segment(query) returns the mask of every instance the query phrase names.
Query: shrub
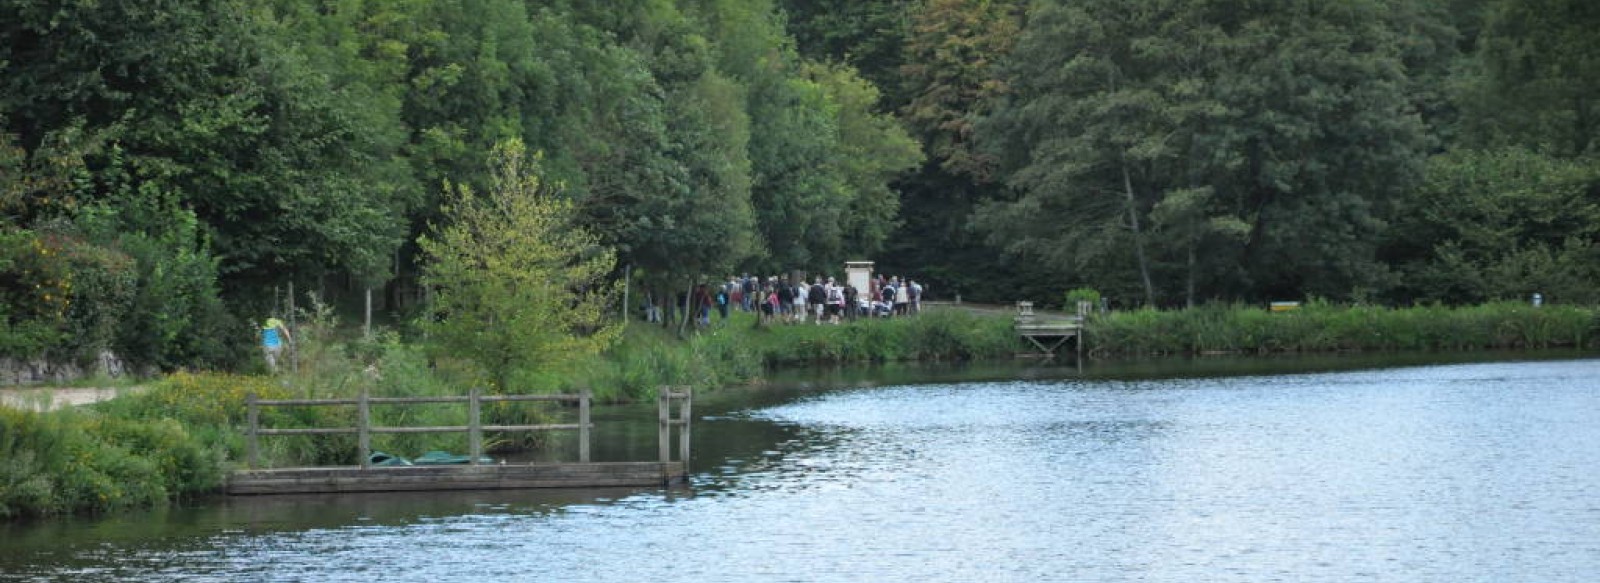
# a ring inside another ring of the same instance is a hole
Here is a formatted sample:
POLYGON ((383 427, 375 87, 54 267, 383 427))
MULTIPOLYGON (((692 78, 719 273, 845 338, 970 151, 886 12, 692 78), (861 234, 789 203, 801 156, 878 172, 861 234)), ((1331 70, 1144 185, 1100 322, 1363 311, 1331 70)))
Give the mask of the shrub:
POLYGON ((1372 306, 1338 306, 1314 300, 1301 310, 1275 313, 1239 304, 1204 306, 1185 310, 1163 311, 1149 309, 1116 313, 1088 322, 1091 346, 1097 354, 1171 354, 1221 352, 1298 352, 1352 350, 1443 350, 1585 346, 1594 339, 1594 311, 1571 306, 1545 306, 1537 309, 1519 302, 1489 304, 1458 309, 1434 305, 1395 309, 1372 306))

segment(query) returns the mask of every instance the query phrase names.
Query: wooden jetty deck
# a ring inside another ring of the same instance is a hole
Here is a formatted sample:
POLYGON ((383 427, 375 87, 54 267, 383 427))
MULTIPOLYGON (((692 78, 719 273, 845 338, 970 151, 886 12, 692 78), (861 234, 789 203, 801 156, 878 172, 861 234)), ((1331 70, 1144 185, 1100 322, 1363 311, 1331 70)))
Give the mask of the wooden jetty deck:
POLYGON ((1081 316, 1045 316, 1034 313, 1032 302, 1022 301, 1017 303, 1018 312, 1015 318, 1015 329, 1018 335, 1029 342, 1039 350, 1032 355, 1048 358, 1053 358, 1058 350, 1069 340, 1073 341, 1077 356, 1081 359, 1083 349, 1081 316))
POLYGON ((633 487, 662 486, 685 480, 687 472, 686 465, 680 461, 667 462, 612 462, 371 467, 352 466, 239 470, 229 476, 225 491, 231 495, 249 495, 303 493, 337 493, 554 488, 633 487))
POLYGON ((249 468, 229 472, 223 490, 231 495, 380 492, 536 488, 572 488, 658 486, 686 480, 690 456, 691 394, 687 387, 662 387, 658 392, 658 460, 648 461, 598 462, 590 461, 590 394, 566 395, 482 395, 475 388, 468 396, 405 398, 373 398, 364 391, 356 399, 325 399, 259 400, 253 394, 248 398, 247 459, 249 468), (262 436, 357 434, 361 466, 259 468, 258 441, 262 436), (468 464, 447 465, 374 466, 367 463, 371 434, 467 432, 469 445, 468 464), (479 465, 483 432, 549 431, 574 430, 579 432, 578 461, 479 465), (481 403, 508 401, 570 401, 578 403, 579 419, 577 424, 513 426, 482 425, 480 418, 481 403), (433 427, 372 427, 369 407, 375 404, 407 405, 422 403, 467 403, 469 425, 433 427), (259 422, 261 407, 346 406, 357 406, 358 427, 328 428, 262 428, 259 422), (673 459, 673 428, 677 428, 677 457, 673 459), (674 403, 679 411, 673 417, 674 403))

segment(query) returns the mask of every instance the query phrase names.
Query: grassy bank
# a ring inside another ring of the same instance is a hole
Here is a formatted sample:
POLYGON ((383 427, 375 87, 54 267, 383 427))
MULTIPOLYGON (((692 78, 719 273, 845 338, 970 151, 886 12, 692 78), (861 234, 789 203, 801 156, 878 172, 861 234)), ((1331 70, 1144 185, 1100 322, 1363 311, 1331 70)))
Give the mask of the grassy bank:
MULTIPOLYGON (((216 491, 226 470, 243 460, 247 393, 267 399, 352 397, 364 389, 376 396, 460 395, 479 382, 444 359, 390 334, 374 340, 340 339, 336 322, 325 315, 306 319, 298 331, 298 367, 277 377, 183 372, 149 383, 148 390, 90 406, 36 414, 0 406, 0 520, 149 506, 216 491)), ((981 359, 1008 356, 1017 348, 1007 320, 956 312, 839 325, 757 325, 753 315, 743 313, 680 339, 675 331, 636 322, 619 345, 591 361, 526 374, 517 387, 484 387, 499 393, 546 393, 591 388, 601 401, 620 402, 651 398, 660 384, 685 384, 700 390, 758 380, 768 366, 822 363, 981 359)), ((358 462, 354 435, 264 438, 262 455, 265 465, 350 464, 358 462)), ((262 426, 279 428, 354 426, 354 407, 303 408, 263 409, 262 426)), ((374 425, 465 425, 465 408, 459 405, 373 407, 374 425)), ((411 456, 430 449, 465 451, 465 436, 454 434, 373 435, 373 448, 411 456)), ((573 416, 570 408, 534 403, 499 403, 485 408, 486 424, 535 424, 573 416)), ((540 446, 538 439, 518 434, 489 437, 485 446, 504 451, 540 446)))
MULTIPOLYGON (((0 407, 0 519, 137 507, 215 491, 225 471, 243 458, 246 393, 268 398, 352 397, 364 389, 377 396, 459 395, 480 382, 447 360, 391 334, 372 340, 341 339, 331 318, 309 318, 296 335, 301 340, 298 369, 276 377, 207 373, 174 375, 150 383, 148 390, 91 406, 38 414, 0 407)), ((770 367, 860 362, 980 360, 1010 357, 1021 348, 1008 314, 983 315, 948 309, 912 318, 864 321, 840 325, 758 325, 752 314, 738 314, 680 338, 675 329, 634 322, 620 343, 595 359, 528 373, 513 387, 484 387, 499 393, 548 393, 590 388, 603 403, 652 399, 658 385, 689 385, 699 390, 758 381, 770 367)), ((1597 336, 1597 311, 1585 308, 1499 304, 1462 308, 1424 307, 1397 309, 1312 304, 1294 312, 1271 313, 1256 307, 1216 306, 1180 311, 1133 311, 1093 317, 1088 324, 1088 345, 1096 356, 1171 354, 1500 349, 1592 346, 1597 336)), ((262 441, 264 461, 271 466, 356 463, 355 436, 276 437, 262 441)), ((459 405, 373 408, 375 425, 464 425, 465 409, 459 405)), ((353 407, 266 409, 261 422, 268 427, 353 426, 353 407)), ((432 449, 465 450, 465 435, 374 435, 374 448, 408 456, 432 449)), ((485 409, 486 423, 531 424, 572 417, 570 408, 537 404, 498 404, 485 409)), ((504 451, 541 445, 523 435, 491 436, 487 446, 504 451)))
POLYGON ((754 314, 735 313, 726 321, 714 317, 710 329, 689 332, 681 341, 675 330, 637 322, 631 326, 622 342, 579 374, 555 379, 557 385, 590 386, 603 400, 624 401, 652 397, 658 384, 690 385, 699 389, 746 383, 759 378, 768 367, 863 362, 918 361, 956 361, 1010 357, 1020 348, 1009 319, 975 315, 958 311, 926 313, 915 318, 865 319, 840 325, 784 324, 758 325, 754 314))
POLYGON ((1229 353, 1431 350, 1471 350, 1592 346, 1597 336, 1597 312, 1593 309, 1568 306, 1533 307, 1520 303, 1500 303, 1458 308, 1427 306, 1394 309, 1374 306, 1339 306, 1317 302, 1289 312, 1269 312, 1258 307, 1222 305, 1175 311, 1143 310, 1113 313, 1090 319, 1087 345, 1094 356, 1229 353))

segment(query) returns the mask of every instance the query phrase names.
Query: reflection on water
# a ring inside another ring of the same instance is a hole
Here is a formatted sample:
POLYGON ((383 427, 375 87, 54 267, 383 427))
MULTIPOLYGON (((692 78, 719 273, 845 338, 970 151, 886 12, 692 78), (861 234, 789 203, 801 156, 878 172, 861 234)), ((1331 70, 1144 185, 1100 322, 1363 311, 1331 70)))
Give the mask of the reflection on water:
MULTIPOLYGON (((136 580, 473 581, 479 580, 676 581, 1057 581, 1589 581, 1600 568, 1600 463, 1600 360, 1458 364, 1297 374, 1251 371, 1250 376, 1212 376, 1203 368, 1141 375, 1126 371, 1041 369, 1010 381, 981 370, 957 370, 961 383, 918 381, 927 371, 834 372, 836 388, 817 389, 829 380, 793 379, 764 391, 732 391, 697 402, 695 481, 688 489, 215 499, 199 507, 4 530, 0 580, 136 580)), ((610 411, 648 428, 654 411, 610 411)))

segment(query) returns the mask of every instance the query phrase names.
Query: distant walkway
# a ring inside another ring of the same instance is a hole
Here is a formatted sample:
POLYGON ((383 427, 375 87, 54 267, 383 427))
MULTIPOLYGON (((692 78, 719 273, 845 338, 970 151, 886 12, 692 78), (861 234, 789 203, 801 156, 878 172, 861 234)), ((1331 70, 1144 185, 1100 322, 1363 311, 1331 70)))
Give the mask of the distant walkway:
POLYGON ((0 388, 0 405, 31 411, 46 411, 95 403, 114 398, 126 392, 139 390, 143 387, 99 388, 64 388, 47 387, 43 388, 0 388))

